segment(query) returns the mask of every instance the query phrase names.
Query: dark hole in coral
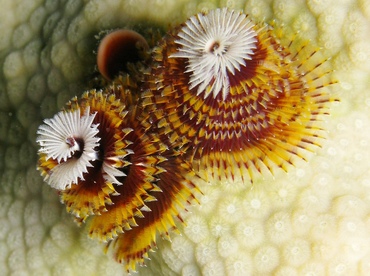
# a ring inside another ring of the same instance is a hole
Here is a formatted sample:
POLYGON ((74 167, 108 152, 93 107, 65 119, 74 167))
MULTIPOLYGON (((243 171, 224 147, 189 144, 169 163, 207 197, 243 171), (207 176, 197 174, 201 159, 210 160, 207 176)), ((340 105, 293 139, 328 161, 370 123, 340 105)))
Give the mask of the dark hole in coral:
POLYGON ((117 30, 105 36, 101 42, 99 46, 97 60, 98 67, 100 72, 104 77, 108 79, 112 79, 118 75, 122 71, 128 71, 128 64, 137 62, 143 60, 143 52, 149 48, 148 44, 143 36, 142 36, 136 32, 129 30, 117 30))

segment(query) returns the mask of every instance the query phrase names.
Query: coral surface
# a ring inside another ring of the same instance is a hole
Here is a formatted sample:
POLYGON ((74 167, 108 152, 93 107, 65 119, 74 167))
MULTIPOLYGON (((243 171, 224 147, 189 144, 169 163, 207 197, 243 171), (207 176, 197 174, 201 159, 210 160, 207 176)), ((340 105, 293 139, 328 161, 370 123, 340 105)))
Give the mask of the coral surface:
POLYGON ((90 82, 96 74, 95 64, 96 36, 102 31, 119 27, 126 27, 141 30, 150 28, 166 30, 198 12, 225 6, 246 12, 254 20, 284 25, 321 48, 323 55, 329 57, 339 83, 332 88, 342 102, 333 104, 325 126, 329 132, 321 149, 306 162, 300 162, 287 173, 277 172, 273 177, 267 174, 255 181, 253 186, 237 180, 233 183, 215 181, 209 185, 200 184, 203 194, 198 205, 183 215, 187 226, 178 225, 182 235, 171 235, 172 241, 158 239, 156 252, 150 253, 151 261, 138 272, 144 275, 249 275, 305 275, 365 275, 370 269, 370 174, 369 166, 370 146, 370 49, 370 3, 366 0, 299 0, 243 0, 198 1, 146 0, 134 1, 124 0, 60 1, 38 0, 22 1, 0 0, 0 138, 0 267, 3 275, 123 275, 123 267, 110 256, 102 254, 102 244, 87 238, 87 232, 75 225, 53 189, 45 183, 36 168, 37 158, 36 130, 44 118, 51 118, 72 96, 79 96, 91 86, 90 82))

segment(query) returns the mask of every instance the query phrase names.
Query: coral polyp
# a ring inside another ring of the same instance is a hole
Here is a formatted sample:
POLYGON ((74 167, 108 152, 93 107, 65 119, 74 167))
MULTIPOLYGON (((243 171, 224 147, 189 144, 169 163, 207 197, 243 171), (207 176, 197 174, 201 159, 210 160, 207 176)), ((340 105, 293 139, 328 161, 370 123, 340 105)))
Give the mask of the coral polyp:
POLYGON ((286 171, 297 159, 305 159, 307 152, 314 151, 319 144, 319 138, 323 138, 324 132, 320 125, 321 115, 328 114, 328 103, 335 100, 324 87, 331 85, 330 70, 325 69, 326 60, 316 55, 316 49, 310 50, 307 44, 297 41, 282 39, 282 29, 264 24, 253 24, 245 14, 225 9, 216 9, 206 14, 200 13, 169 33, 153 51, 153 65, 148 77, 148 88, 143 94, 143 104, 149 106, 154 105, 157 123, 172 140, 180 141, 189 148, 189 159, 198 171, 208 170, 216 178, 233 178, 237 176, 253 180, 265 167, 272 172, 278 167, 286 171))

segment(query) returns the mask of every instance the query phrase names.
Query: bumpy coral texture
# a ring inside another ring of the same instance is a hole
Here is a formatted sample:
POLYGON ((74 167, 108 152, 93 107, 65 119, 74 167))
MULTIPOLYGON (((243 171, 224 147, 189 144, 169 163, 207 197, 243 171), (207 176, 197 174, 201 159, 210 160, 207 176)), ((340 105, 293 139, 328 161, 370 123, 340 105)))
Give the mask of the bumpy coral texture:
POLYGON ((44 1, 40 0, 22 1, 0 0, 0 63, 2 68, 0 77, 0 265, 2 274, 27 275, 123 275, 122 266, 103 254, 99 244, 86 238, 86 234, 73 223, 70 215, 66 213, 54 190, 44 183, 36 169, 36 130, 43 118, 52 117, 73 95, 82 95, 94 73, 94 50, 97 46, 94 36, 102 30, 123 26, 148 25, 167 27, 171 24, 179 23, 197 12, 227 5, 233 9, 242 9, 255 20, 275 20, 279 24, 284 24, 321 47, 324 55, 330 57, 340 84, 334 87, 342 102, 332 106, 332 115, 325 124, 330 133, 321 150, 306 163, 302 162, 289 172, 261 178, 251 186, 240 183, 215 183, 201 187, 204 194, 200 204, 185 215, 186 227, 180 228, 183 236, 173 235, 172 242, 159 240, 157 252, 150 254, 152 260, 139 272, 144 275, 175 275, 179 274, 230 275, 264 274, 289 275, 313 274, 320 275, 365 275, 370 269, 370 179, 369 167, 370 145, 369 137, 370 79, 370 5, 368 0, 333 1, 254 0, 246 1, 162 1, 142 0, 139 4, 134 1, 44 1))

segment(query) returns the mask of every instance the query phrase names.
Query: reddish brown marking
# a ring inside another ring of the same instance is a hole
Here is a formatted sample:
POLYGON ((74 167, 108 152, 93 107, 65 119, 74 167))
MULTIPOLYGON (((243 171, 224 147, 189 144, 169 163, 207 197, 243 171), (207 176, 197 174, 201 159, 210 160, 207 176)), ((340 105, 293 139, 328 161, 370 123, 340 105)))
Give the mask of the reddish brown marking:
POLYGON ((126 64, 129 62, 135 62, 141 60, 140 52, 149 48, 145 38, 136 32, 129 30, 118 30, 113 32, 106 35, 100 43, 98 50, 97 59, 97 65, 100 72, 103 76, 109 80, 113 79, 121 71, 126 71, 126 64))

